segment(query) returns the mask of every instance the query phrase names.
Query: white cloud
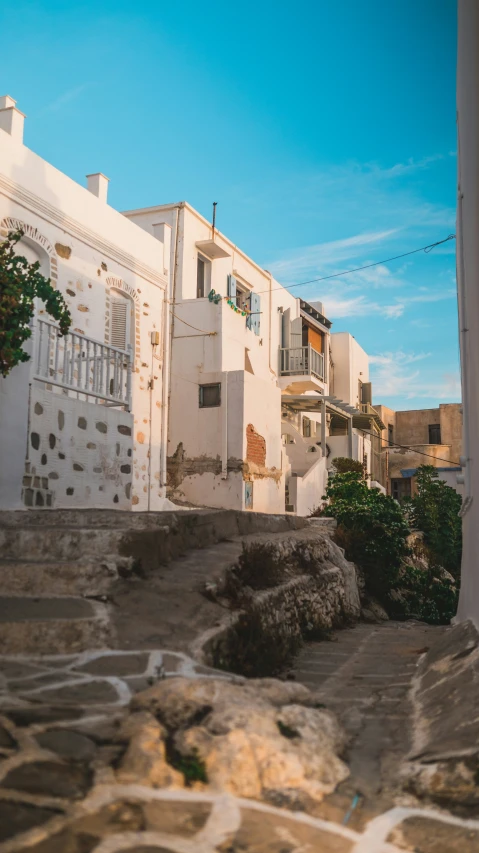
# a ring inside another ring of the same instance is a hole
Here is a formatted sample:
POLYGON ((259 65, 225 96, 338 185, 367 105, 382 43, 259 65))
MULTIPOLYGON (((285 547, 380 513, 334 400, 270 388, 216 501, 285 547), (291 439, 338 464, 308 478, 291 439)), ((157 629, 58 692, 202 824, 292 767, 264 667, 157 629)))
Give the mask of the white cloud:
POLYGON ((459 375, 455 373, 444 373, 439 379, 435 373, 432 379, 430 372, 418 369, 416 364, 432 357, 432 353, 406 353, 401 350, 370 356, 371 369, 370 373, 376 403, 390 397, 399 397, 408 400, 422 398, 440 401, 453 401, 459 399, 461 392, 459 375))
POLYGON ((92 85, 91 83, 84 83, 66 91, 45 107, 43 111, 57 111, 76 98, 92 85))
POLYGON ((315 277, 341 271, 335 265, 339 263, 344 264, 351 259, 363 255, 364 247, 384 241, 394 235, 397 229, 385 230, 354 235, 346 238, 314 245, 291 251, 281 259, 265 264, 276 278, 286 281, 296 281, 300 278, 306 278, 314 273, 315 277))

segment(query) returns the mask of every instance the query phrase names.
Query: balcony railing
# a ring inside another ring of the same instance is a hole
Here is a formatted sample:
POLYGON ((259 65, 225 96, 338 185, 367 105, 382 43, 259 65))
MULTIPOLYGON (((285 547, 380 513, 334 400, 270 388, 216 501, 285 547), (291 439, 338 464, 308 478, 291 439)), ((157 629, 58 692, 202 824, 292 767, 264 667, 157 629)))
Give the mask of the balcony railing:
POLYGON ((313 375, 324 381, 324 358, 323 354, 318 352, 309 345, 296 348, 280 348, 280 371, 282 376, 303 375, 313 375))
POLYGON ((35 332, 34 378, 77 394, 95 398, 100 401, 113 406, 123 406, 127 411, 131 409, 132 346, 125 351, 104 344, 75 332, 70 333, 64 337, 60 335, 58 327, 49 321, 38 319, 35 332))

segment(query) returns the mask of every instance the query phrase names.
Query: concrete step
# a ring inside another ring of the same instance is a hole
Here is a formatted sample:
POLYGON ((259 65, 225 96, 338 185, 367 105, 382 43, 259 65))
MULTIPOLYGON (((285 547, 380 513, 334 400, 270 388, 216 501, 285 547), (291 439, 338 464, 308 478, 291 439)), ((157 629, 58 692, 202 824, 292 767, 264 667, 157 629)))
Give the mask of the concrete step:
POLYGON ((23 561, 4 559, 0 560, 0 593, 5 596, 39 596, 54 592, 57 595, 63 596, 80 595, 98 595, 107 594, 112 584, 119 576, 114 560, 108 561, 100 559, 71 561, 35 560, 23 561))
POLYGON ((108 646, 111 641, 111 629, 109 625, 107 607, 101 603, 71 596, 41 597, 5 596, 0 598, 0 654, 33 654, 37 655, 50 654, 64 654, 94 648, 103 648, 108 646))

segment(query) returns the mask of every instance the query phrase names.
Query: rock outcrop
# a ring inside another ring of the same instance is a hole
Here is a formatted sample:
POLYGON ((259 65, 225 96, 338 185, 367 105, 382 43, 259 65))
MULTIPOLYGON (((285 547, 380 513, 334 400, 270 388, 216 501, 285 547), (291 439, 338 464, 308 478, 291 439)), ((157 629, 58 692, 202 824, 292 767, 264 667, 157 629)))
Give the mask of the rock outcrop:
POLYGON ((118 738, 126 744, 126 750, 116 773, 118 783, 134 782, 157 787, 210 786, 214 791, 265 800, 277 804, 305 805, 308 801, 320 801, 348 776, 349 771, 339 756, 345 746, 345 735, 333 713, 315 705, 314 695, 305 686, 269 679, 235 682, 210 677, 193 680, 182 678, 164 680, 133 698, 132 713, 124 722, 118 738))
POLYGON ((469 810, 476 813, 479 806, 479 633, 469 621, 447 629, 440 641, 425 654, 419 665, 414 681, 412 695, 415 711, 414 745, 409 760, 404 768, 405 783, 416 795, 433 800, 452 809, 459 807, 463 813, 469 810))

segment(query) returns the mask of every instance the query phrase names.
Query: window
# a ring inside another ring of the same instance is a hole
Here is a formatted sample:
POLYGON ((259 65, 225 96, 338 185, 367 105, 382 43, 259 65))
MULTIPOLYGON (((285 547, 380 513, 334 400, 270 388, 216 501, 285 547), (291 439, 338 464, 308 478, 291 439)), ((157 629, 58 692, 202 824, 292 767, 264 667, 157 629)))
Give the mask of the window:
POLYGON ((391 478, 391 489, 392 497, 396 500, 400 502, 403 498, 411 497, 411 477, 407 478, 391 478))
POLYGON ((441 444, 441 433, 440 424, 433 424, 428 426, 429 436, 429 444, 441 444))
POLYGON ((199 385, 199 408, 214 407, 219 407, 221 404, 221 383, 217 383, 213 384, 199 385))
POLYGON ((259 336, 260 332, 261 298, 259 295, 249 290, 247 286, 242 284, 232 275, 228 275, 227 286, 227 293, 229 300, 235 304, 240 310, 247 312, 246 321, 246 326, 259 336))
POLYGON ((211 274, 211 263, 202 256, 198 254, 197 259, 197 285, 196 298, 202 298, 206 296, 210 290, 211 274))
POLYGON ((394 431, 393 426, 392 424, 388 424, 388 441, 389 445, 393 444, 394 438, 394 431))
POLYGON ((131 331, 132 302, 128 297, 111 295, 111 301, 110 311, 110 346, 126 351, 127 345, 131 343, 131 331))
POLYGON ((302 427, 303 437, 311 437, 311 421, 309 418, 305 417, 303 418, 302 427))

